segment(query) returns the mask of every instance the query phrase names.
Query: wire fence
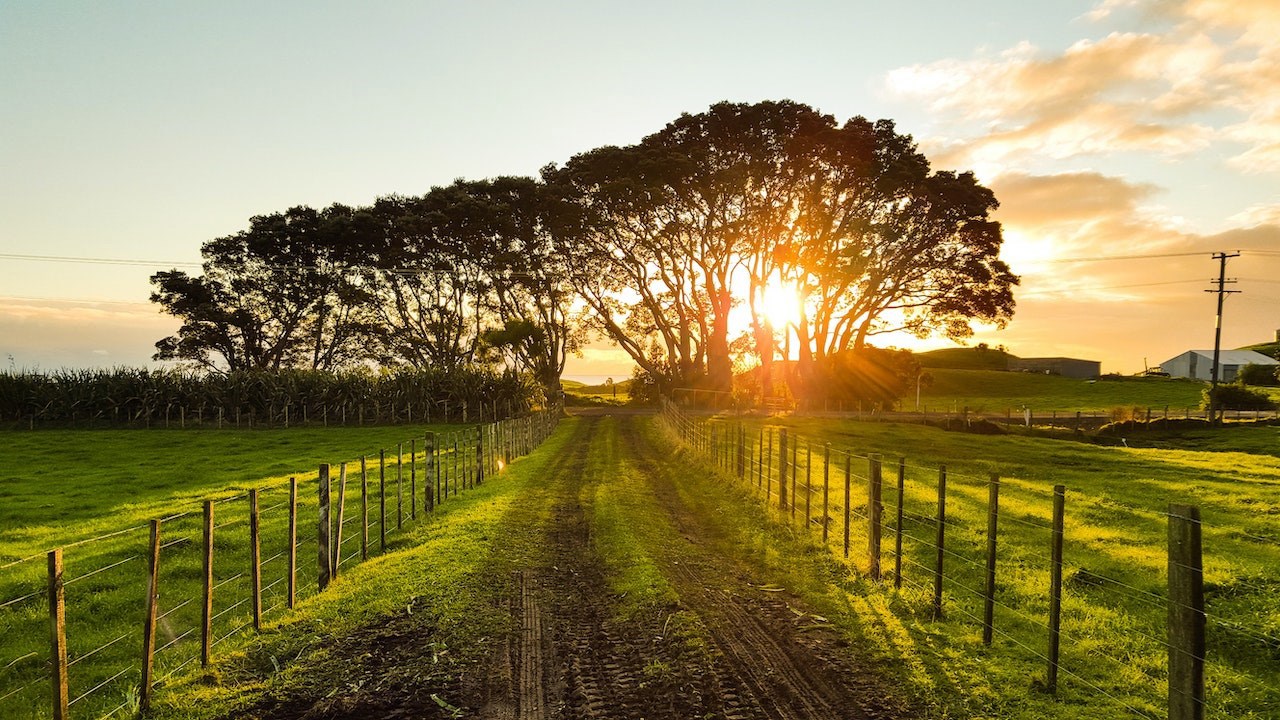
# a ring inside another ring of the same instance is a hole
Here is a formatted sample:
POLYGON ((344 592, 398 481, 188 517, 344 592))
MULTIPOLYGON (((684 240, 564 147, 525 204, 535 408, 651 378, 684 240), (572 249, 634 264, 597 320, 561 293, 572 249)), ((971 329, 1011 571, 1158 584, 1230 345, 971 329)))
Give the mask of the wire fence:
POLYGON ((499 472, 514 459, 533 451, 556 428, 558 407, 520 417, 412 438, 394 448, 334 466, 320 465, 316 474, 178 508, 146 525, 131 526, 0 566, 0 717, 118 717, 146 710, 153 692, 189 667, 206 665, 231 641, 322 592, 329 582, 364 559, 393 550, 399 537, 445 502, 499 472))
POLYGON ((1274 600, 1280 551, 1268 527, 1246 532, 1201 520, 1199 508, 1172 505, 1167 509, 1141 508, 1047 484, 958 473, 947 467, 837 448, 786 428, 722 417, 691 416, 672 403, 665 403, 660 416, 674 435, 722 473, 743 483, 769 510, 772 518, 810 533, 856 576, 880 584, 908 624, 923 617, 961 635, 960 645, 998 646, 1002 658, 1018 666, 1036 688, 1075 700, 1087 696, 1103 698, 1136 717, 1203 717, 1195 711, 1228 717, 1280 717, 1280 608, 1274 600), (1248 543, 1253 555, 1239 551, 1248 543))

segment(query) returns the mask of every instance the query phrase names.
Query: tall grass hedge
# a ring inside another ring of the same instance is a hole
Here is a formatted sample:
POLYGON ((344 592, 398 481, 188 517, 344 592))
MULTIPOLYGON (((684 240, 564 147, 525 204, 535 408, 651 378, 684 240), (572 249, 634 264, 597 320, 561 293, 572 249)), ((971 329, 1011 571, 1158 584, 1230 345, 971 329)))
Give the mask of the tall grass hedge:
POLYGON ((7 371, 0 374, 0 422, 11 425, 40 426, 82 426, 230 425, 355 424, 493 419, 540 405, 545 401, 537 384, 521 376, 484 369, 434 370, 401 369, 329 372, 308 370, 244 371, 221 374, 179 370, 118 367, 110 370, 7 371))

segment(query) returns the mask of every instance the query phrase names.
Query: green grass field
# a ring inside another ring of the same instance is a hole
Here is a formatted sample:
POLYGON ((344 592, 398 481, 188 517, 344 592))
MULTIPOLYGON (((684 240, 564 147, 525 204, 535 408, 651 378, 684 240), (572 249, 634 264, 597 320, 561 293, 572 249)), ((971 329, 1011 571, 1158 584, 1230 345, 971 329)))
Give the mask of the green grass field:
MULTIPOLYGON (((859 456, 877 452, 885 457, 885 564, 892 569, 897 459, 906 457, 903 589, 866 591, 866 458, 852 458, 851 559, 844 562, 840 546, 843 470, 840 452, 831 471, 834 501, 831 553, 854 574, 856 592, 836 594, 852 607, 856 634, 907 673, 905 679, 945 717, 1041 718, 1163 716, 1166 672, 1166 514, 1170 501, 1200 506, 1203 518, 1209 648, 1208 699, 1210 717, 1275 718, 1280 711, 1280 690, 1274 675, 1280 639, 1280 607, 1273 598, 1280 581, 1280 467, 1276 460, 1280 427, 1240 427, 1160 440, 1164 447, 1124 448, 1036 438, 974 436, 914 425, 807 419, 749 423, 747 436, 755 443, 762 428, 782 426, 801 437, 799 513, 782 512, 781 519, 803 528, 804 502, 821 497, 820 479, 810 495, 804 486, 807 450, 813 447, 813 478, 820 478, 823 443, 859 456), (1067 487, 1062 673, 1056 700, 1040 690, 1045 672, 1052 488, 1057 483, 1067 487), (975 592, 983 584, 988 474, 1001 475, 999 577, 993 649, 980 643, 981 600, 975 592), (937 623, 929 619, 938 468, 948 467, 946 619, 937 623)), ((777 435, 773 456, 766 461, 777 477, 777 435)), ((778 504, 776 481, 769 504, 778 504)))
MULTIPOLYGON (((415 510, 423 514, 427 484, 423 434, 460 429, 446 426, 391 426, 387 427, 256 430, 127 430, 8 432, 0 457, 8 475, 0 490, 0 637, 4 637, 0 663, 0 717, 47 714, 48 609, 44 601, 45 550, 64 547, 71 695, 77 713, 97 715, 121 704, 127 707, 136 688, 146 577, 147 522, 161 518, 163 594, 157 644, 157 670, 161 676, 189 663, 198 637, 202 518, 202 500, 215 499, 215 638, 228 639, 249 620, 248 489, 260 492, 264 609, 268 617, 284 606, 289 476, 299 478, 298 595, 314 594, 317 572, 315 526, 318 464, 330 462, 335 502, 342 463, 346 462, 348 491, 342 554, 347 564, 359 556, 359 456, 367 455, 373 552, 380 547, 379 449, 386 449, 385 487, 389 544, 396 547, 415 510), (403 443, 403 459, 397 464, 398 443, 403 443)), ((454 479, 451 446, 442 469, 454 479)))
MULTIPOLYGON (((1011 409, 1016 416, 1024 406, 1038 414, 1086 412, 1107 412, 1114 408, 1151 408, 1159 414, 1167 406, 1171 414, 1182 415, 1187 407, 1194 411, 1199 407, 1205 383, 1183 379, 1127 377, 1092 381, 1045 375, 987 370, 930 369, 934 384, 922 390, 920 403, 931 412, 959 411, 968 406, 971 412, 1002 413, 1011 409)), ((902 400, 903 409, 914 409, 914 396, 902 400)))
MULTIPOLYGON (((780 514, 776 479, 765 505, 755 482, 696 467, 673 439, 661 467, 687 499, 796 592, 923 704, 929 717, 1050 718, 1164 716, 1166 512, 1170 501, 1196 504, 1203 511, 1209 633, 1208 716, 1261 719, 1280 715, 1280 688, 1273 669, 1280 658, 1280 462, 1280 427, 1255 426, 1145 436, 1126 448, 1022 436, 975 436, 914 425, 789 418, 748 420, 748 439, 785 427, 802 438, 797 501, 780 514), (885 456, 884 565, 892 579, 896 460, 906 457, 903 589, 867 579, 865 458, 869 452, 885 456), (1051 490, 1058 483, 1068 486, 1062 672, 1057 699, 1043 693, 1051 490), (982 647, 979 622, 988 474, 1002 476, 997 631, 993 648, 982 647), (938 465, 948 466, 946 618, 933 622, 928 611, 938 465), (843 452, 852 452, 851 557, 842 557, 843 452), (824 442, 832 445, 830 543, 820 547, 824 442)), ((424 524, 409 521, 390 535, 388 556, 347 569, 335 592, 316 595, 314 526, 299 535, 301 607, 282 613, 283 483, 291 473, 311 484, 317 462, 349 460, 427 430, 426 427, 258 431, 113 431, 12 433, 1 456, 11 470, 4 489, 0 604, 33 591, 34 598, 0 609, 0 696, 0 718, 46 715, 47 612, 42 601, 44 558, 10 564, 48 548, 131 527, 120 536, 67 549, 67 590, 72 661, 72 694, 76 716, 96 716, 135 700, 144 582, 145 520, 196 508, 200 497, 219 497, 215 635, 237 681, 208 688, 190 669, 199 608, 182 602, 199 584, 198 512, 165 521, 162 577, 159 677, 184 683, 169 709, 179 717, 227 714, 263 688, 307 684, 345 658, 325 652, 322 637, 399 612, 416 596, 434 613, 452 658, 467 659, 507 622, 500 599, 486 595, 484 578, 528 562, 519 535, 547 518, 539 478, 567 440, 564 432, 503 480, 464 494, 424 524), (247 621, 245 488, 262 487, 267 632, 260 636, 230 634, 247 621), (275 672, 275 662, 305 652, 320 653, 297 671, 275 672)), ((601 477, 590 508, 596 540, 624 612, 638 614, 670 601, 670 591, 651 559, 671 542, 670 528, 651 524, 652 502, 634 469, 614 470, 613 430, 592 443, 587 473, 601 477)), ((358 528, 349 514, 343 553, 351 561, 359 554, 358 528)), ((315 517, 314 483, 302 492, 300 517, 315 517)), ((389 492, 388 530, 395 529, 395 491, 389 492)), ((776 436, 768 466, 777 478, 776 436)), ((448 660, 431 672, 451 673, 448 660)))

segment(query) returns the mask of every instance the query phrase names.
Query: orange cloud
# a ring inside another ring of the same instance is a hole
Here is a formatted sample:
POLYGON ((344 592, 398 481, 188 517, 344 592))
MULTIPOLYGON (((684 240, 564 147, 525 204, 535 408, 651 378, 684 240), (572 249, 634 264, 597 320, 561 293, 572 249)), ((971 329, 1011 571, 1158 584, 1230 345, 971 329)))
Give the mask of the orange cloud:
POLYGON ((1099 21, 1128 6, 1175 21, 1170 30, 1159 33, 1114 32, 1096 40, 1084 39, 1053 55, 1024 42, 997 55, 964 60, 952 59, 895 69, 886 77, 886 86, 893 94, 926 103, 938 116, 975 127, 972 138, 925 141, 950 166, 978 168, 985 175, 1036 157, 1054 159, 1135 151, 1175 157, 1227 142, 1244 146, 1231 163, 1244 172, 1271 172, 1280 167, 1280 28, 1280 4, 1270 0, 1189 0, 1181 3, 1111 0, 1099 4, 1087 17, 1099 21))

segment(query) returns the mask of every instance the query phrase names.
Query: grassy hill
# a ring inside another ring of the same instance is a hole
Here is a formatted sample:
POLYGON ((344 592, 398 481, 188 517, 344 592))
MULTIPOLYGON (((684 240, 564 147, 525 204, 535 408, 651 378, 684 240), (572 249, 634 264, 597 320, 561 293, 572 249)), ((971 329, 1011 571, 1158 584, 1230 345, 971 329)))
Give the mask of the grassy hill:
POLYGON ((916 354, 916 358, 924 368, 935 368, 981 370, 1007 370, 1010 360, 1017 357, 1002 350, 980 346, 972 348, 945 348, 916 354))
POLYGON ((1256 344, 1247 346, 1238 349, 1247 350, 1252 350, 1280 360, 1280 341, 1256 344))
MULTIPOLYGON (((1007 409, 1018 410, 1025 406, 1038 413, 1045 411, 1104 411, 1119 407, 1148 407, 1161 410, 1167 405, 1171 412, 1198 407, 1205 383, 1183 379, 1128 377, 1090 381, 1048 375, 985 370, 935 368, 928 371, 934 378, 932 386, 922 389, 921 404, 931 409, 969 407, 974 412, 1001 412, 1007 409)), ((914 398, 903 398, 903 407, 909 409, 914 405, 914 398)))

